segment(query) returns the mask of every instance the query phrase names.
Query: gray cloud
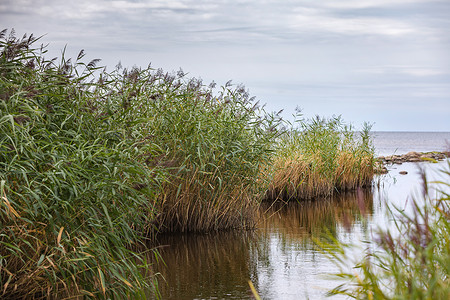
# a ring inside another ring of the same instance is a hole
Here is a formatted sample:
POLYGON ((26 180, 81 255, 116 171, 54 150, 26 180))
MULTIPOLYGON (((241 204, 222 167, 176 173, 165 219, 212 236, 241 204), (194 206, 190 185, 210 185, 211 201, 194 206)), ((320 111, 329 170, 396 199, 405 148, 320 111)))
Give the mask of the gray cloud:
POLYGON ((275 110, 285 107, 290 112, 298 105, 315 114, 346 114, 345 118, 357 120, 361 119, 377 122, 379 129, 388 130, 383 124, 391 126, 397 122, 385 119, 387 105, 398 112, 398 128, 409 126, 434 128, 448 131, 431 111, 419 108, 425 102, 441 107, 437 115, 450 111, 450 56, 448 50, 450 46, 450 2, 446 0, 362 0, 283 1, 275 0, 255 1, 198 1, 190 0, 168 1, 118 1, 96 0, 63 1, 49 0, 2 0, 0 4, 0 28, 15 28, 18 34, 33 32, 37 35, 47 34, 42 40, 50 43, 49 55, 58 55, 65 43, 74 54, 84 47, 89 56, 103 58, 106 65, 114 66, 120 59, 124 65, 146 65, 150 62, 167 70, 182 68, 194 76, 201 76, 207 81, 225 82, 229 79, 245 83, 256 96, 275 110), (412 117, 421 113, 428 114, 422 124, 405 115, 405 102, 412 117))

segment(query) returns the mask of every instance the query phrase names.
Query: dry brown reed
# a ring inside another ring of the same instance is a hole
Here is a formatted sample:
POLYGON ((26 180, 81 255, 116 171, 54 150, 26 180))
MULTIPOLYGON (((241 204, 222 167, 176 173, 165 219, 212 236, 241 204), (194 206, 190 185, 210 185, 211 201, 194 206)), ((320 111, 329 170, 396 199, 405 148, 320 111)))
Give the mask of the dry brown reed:
POLYGON ((291 199, 298 199, 307 200, 330 195, 337 190, 342 191, 353 190, 359 187, 365 187, 370 186, 374 175, 373 160, 371 156, 357 157, 352 153, 347 152, 343 152, 338 155, 336 162, 336 168, 332 177, 326 176, 323 172, 321 166, 320 157, 312 158, 305 158, 299 155, 294 158, 276 157, 273 164, 273 173, 272 180, 266 193, 266 199, 280 199, 286 200, 291 199))
POLYGON ((190 232, 194 231, 203 232, 233 228, 250 228, 254 226, 254 218, 258 205, 257 200, 251 193, 249 187, 239 183, 231 177, 230 182, 236 182, 236 185, 219 187, 217 184, 218 179, 213 176, 206 176, 197 171, 193 171, 177 178, 165 184, 162 189, 163 191, 160 195, 161 199, 157 203, 160 214, 156 221, 158 227, 157 232, 190 232))
POLYGON ((275 157, 273 164, 273 174, 272 180, 266 193, 266 198, 271 199, 284 199, 284 200, 293 198, 300 199, 310 199, 328 195, 332 192, 333 187, 332 183, 318 172, 316 167, 309 161, 299 155, 293 158, 287 157, 275 157))
POLYGON ((369 154, 361 155, 354 153, 346 151, 342 151, 337 157, 337 161, 334 180, 335 186, 338 190, 353 190, 359 187, 364 187, 371 186, 372 181, 374 174, 374 162, 373 155, 369 154))

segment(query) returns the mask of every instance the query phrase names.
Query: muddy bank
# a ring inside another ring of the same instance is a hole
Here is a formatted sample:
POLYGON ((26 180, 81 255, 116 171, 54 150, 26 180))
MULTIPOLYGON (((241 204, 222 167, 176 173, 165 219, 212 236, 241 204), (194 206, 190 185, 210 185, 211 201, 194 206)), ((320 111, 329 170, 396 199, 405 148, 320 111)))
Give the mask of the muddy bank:
POLYGON ((382 174, 389 173, 385 165, 400 164, 408 162, 425 162, 423 161, 434 162, 441 161, 449 157, 450 157, 450 152, 446 151, 442 152, 435 151, 431 152, 409 152, 405 154, 399 155, 381 156, 377 158, 376 169, 376 173, 382 174))

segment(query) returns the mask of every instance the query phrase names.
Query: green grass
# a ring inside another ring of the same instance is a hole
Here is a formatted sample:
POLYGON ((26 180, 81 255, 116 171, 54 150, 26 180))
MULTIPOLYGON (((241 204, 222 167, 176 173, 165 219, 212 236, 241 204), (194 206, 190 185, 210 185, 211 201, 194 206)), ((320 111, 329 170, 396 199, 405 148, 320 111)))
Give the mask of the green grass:
POLYGON ((17 39, 13 33, 6 37, 6 30, 1 32, 0 47, 0 160, 0 272, 1 294, 2 298, 19 298, 23 297, 42 298, 50 297, 57 298, 80 295, 89 295, 97 297, 121 297, 140 294, 143 287, 148 286, 152 281, 145 278, 145 261, 140 261, 134 250, 138 249, 141 243, 140 232, 148 226, 153 218, 154 193, 158 190, 158 182, 151 179, 160 176, 160 171, 148 168, 137 159, 142 154, 156 150, 151 144, 143 145, 137 143, 140 137, 139 128, 143 123, 138 120, 126 123, 117 121, 122 113, 100 116, 93 106, 101 104, 95 93, 95 86, 89 82, 96 70, 95 61, 86 64, 82 62, 83 52, 73 64, 63 58, 60 64, 45 59, 39 49, 33 49, 34 36, 17 39), (142 182, 148 183, 148 188, 136 190, 133 185, 142 182))

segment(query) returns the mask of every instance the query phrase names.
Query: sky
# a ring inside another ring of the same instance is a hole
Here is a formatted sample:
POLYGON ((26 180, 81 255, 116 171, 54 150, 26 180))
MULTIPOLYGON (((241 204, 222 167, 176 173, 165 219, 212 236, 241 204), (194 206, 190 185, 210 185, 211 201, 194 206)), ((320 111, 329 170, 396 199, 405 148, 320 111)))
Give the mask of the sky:
POLYGON ((345 121, 360 129, 362 122, 373 123, 373 131, 450 131, 450 0, 256 0, 212 1, 192 0, 168 1, 122 0, 118 1, 96 0, 0 0, 0 30, 14 28, 18 36, 32 33, 36 36, 42 36, 41 43, 49 44, 47 58, 61 56, 62 48, 67 47, 66 56, 75 57, 82 48, 87 53, 86 60, 101 58, 101 64, 112 70, 120 62, 125 67, 135 66, 161 68, 166 71, 176 71, 180 68, 190 76, 203 79, 205 84, 215 81, 220 86, 231 80, 235 84, 243 84, 256 99, 265 104, 268 111, 284 109, 283 116, 289 120, 297 107, 301 108, 305 117, 319 116, 328 117, 341 115, 345 121))

